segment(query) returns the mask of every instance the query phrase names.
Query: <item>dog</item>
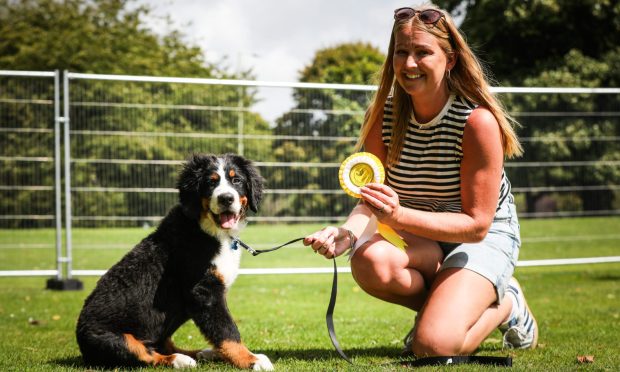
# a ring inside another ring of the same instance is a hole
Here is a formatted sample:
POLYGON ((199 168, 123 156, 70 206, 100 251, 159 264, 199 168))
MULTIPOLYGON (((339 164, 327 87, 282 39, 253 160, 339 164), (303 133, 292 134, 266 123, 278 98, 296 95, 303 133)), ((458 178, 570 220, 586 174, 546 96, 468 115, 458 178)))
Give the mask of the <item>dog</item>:
POLYGON ((262 197, 264 180, 250 160, 234 154, 217 155, 194 154, 185 162, 178 179, 179 203, 168 212, 155 231, 139 243, 101 277, 92 293, 86 299, 77 322, 76 337, 85 364, 102 367, 161 365, 183 368, 194 367, 200 359, 221 359, 239 368, 258 370, 273 370, 273 365, 266 355, 252 353, 241 341, 239 331, 226 305, 226 293, 238 274, 241 252, 237 247, 235 238, 246 223, 247 210, 257 212, 262 197), (190 318, 214 348, 190 351, 180 350, 170 341, 173 333, 190 318))

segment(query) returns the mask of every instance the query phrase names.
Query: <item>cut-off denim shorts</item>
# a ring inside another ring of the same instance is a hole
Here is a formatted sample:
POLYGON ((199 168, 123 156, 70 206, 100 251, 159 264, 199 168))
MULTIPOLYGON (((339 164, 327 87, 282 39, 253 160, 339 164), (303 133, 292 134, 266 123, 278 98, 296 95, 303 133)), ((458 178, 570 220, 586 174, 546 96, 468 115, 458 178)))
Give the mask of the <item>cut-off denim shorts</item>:
POLYGON ((516 211, 516 208, 509 195, 497 211, 487 236, 480 243, 438 243, 446 255, 439 271, 449 268, 464 268, 477 273, 489 280, 494 285, 498 305, 503 298, 509 281, 513 274, 518 258, 521 243, 520 236, 520 227, 516 211))

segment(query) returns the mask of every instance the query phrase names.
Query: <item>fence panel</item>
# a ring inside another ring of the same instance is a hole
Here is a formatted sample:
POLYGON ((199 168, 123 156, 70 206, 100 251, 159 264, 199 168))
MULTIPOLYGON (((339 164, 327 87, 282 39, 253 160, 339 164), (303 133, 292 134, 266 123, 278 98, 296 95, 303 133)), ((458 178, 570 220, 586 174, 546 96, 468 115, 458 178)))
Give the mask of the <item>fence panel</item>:
MULTIPOLYGON (((340 190, 337 174, 340 162, 352 152, 366 108, 375 88, 368 86, 125 76, 65 73, 64 117, 54 110, 54 73, 44 73, 40 76, 0 74, 0 190, 2 197, 0 208, 0 228, 57 227, 57 272, 62 261, 71 265, 71 227, 122 227, 153 226, 177 202, 175 183, 180 163, 192 152, 226 153, 235 152, 254 160, 268 183, 260 213, 249 218, 258 223, 285 222, 337 222, 344 218, 356 202, 340 190), (65 203, 67 234, 65 255, 59 250, 60 224, 55 203, 60 205, 58 192, 54 193, 54 172, 60 172, 53 160, 57 155, 58 125, 62 121, 66 127, 65 203), (292 104, 276 112, 263 113, 265 96, 292 96, 292 104)), ((511 181, 521 217, 615 216, 620 214, 620 89, 544 88, 494 88, 497 94, 522 126, 517 130, 525 149, 525 157, 506 161, 506 170, 511 181)))
MULTIPOLYGON (((42 257, 40 269, 36 272, 24 271, 30 275, 55 275, 59 270, 53 255, 60 256, 61 242, 60 196, 59 129, 59 72, 0 71, 0 228, 4 229, 54 228, 55 234, 49 235, 45 241, 30 242, 30 246, 41 248, 37 253, 42 257)), ((13 266, 7 267, 1 263, 14 262, 5 258, 11 255, 21 255, 24 241, 5 241, 0 248, 0 254, 6 259, 0 259, 0 270, 10 270, 18 275, 22 268, 13 266)))

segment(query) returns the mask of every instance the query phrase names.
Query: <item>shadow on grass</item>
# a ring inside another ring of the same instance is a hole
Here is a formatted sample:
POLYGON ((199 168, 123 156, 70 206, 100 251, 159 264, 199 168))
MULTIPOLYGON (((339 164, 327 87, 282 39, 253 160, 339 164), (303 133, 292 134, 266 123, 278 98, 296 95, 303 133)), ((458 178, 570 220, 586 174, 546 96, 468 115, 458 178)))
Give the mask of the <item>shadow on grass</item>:
POLYGON ((48 363, 50 364, 67 368, 84 368, 85 366, 84 364, 81 356, 73 356, 75 357, 70 357, 55 359, 52 360, 48 363))
MULTIPOLYGON (((331 348, 326 348, 318 349, 267 349, 253 350, 253 352, 267 355, 273 362, 282 359, 287 360, 310 361, 318 361, 341 360, 341 358, 335 350, 331 348)), ((394 363, 398 363, 400 359, 400 350, 392 347, 375 347, 373 348, 357 348, 344 350, 345 354, 352 359, 360 357, 374 357, 392 359, 394 363)), ((80 369, 87 368, 90 370, 97 370, 98 368, 89 367, 84 364, 81 356, 68 357, 50 360, 49 364, 59 367, 80 369)))
MULTIPOLYGON (((341 358, 334 348, 322 348, 320 349, 265 349, 255 350, 252 352, 263 353, 273 359, 313 360, 340 360, 341 358)), ((373 347, 371 348, 356 348, 343 350, 345 354, 352 359, 360 357, 368 357, 391 358, 397 359, 400 358, 400 351, 398 348, 390 347, 373 347)))

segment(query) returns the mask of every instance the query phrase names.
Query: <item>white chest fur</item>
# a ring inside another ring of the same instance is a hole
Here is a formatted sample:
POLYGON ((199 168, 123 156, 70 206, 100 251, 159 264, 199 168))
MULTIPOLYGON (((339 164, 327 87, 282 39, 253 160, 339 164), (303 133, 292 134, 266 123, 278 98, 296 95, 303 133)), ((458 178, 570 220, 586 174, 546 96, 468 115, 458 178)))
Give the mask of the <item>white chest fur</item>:
POLYGON ((227 239, 222 239, 219 254, 214 257, 212 262, 216 267, 218 272, 223 278, 225 286, 228 289, 233 283, 238 275, 241 256, 241 252, 240 248, 234 249, 231 248, 231 241, 227 239))

